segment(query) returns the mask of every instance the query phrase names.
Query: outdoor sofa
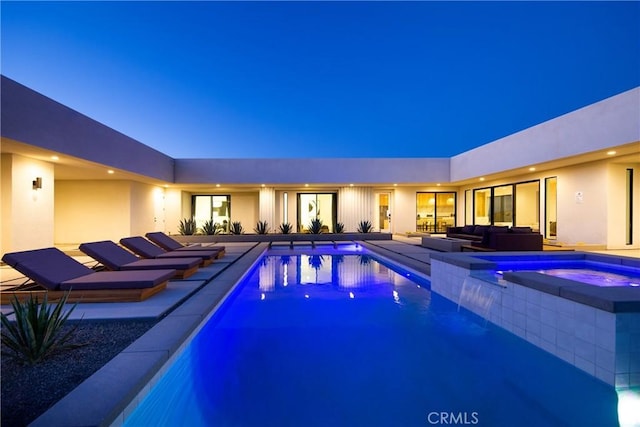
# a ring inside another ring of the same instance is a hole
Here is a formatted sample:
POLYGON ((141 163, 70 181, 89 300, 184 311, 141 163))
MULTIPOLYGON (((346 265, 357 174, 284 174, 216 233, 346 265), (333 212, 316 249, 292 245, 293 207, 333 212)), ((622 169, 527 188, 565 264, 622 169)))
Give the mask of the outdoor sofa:
POLYGON ((479 225, 470 225, 461 227, 449 227, 447 230, 447 237, 469 240, 469 244, 463 247, 472 250, 503 251, 541 251, 543 248, 543 239, 541 234, 533 231, 530 227, 518 227, 479 225))

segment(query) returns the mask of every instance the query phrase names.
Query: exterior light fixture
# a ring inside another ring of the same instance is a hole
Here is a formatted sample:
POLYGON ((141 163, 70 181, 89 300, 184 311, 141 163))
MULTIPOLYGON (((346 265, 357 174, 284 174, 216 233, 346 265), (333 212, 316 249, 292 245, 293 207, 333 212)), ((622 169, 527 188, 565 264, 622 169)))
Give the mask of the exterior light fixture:
POLYGON ((59 160, 59 157, 56 155, 52 155, 50 158, 55 161, 59 160))
POLYGON ((308 187, 309 187, 309 184, 306 184, 303 186, 308 187))
POLYGON ((218 188, 220 187, 220 184, 218 184, 214 185, 218 188))
POLYGON ((351 184, 348 185, 351 187, 353 187, 355 185, 351 183, 351 184))
POLYGON ((42 187, 42 177, 36 177, 35 180, 32 181, 32 187, 34 190, 41 189, 42 187))
POLYGON ((531 171, 535 171, 537 169, 535 167, 531 167, 527 170, 531 171))
POLYGON ((110 169, 106 171, 108 172, 106 173, 110 174, 114 174, 114 171, 110 169))
POLYGON ((261 187, 264 188, 265 188, 265 184, 261 184, 261 187))
POLYGON ((606 154, 610 156, 615 155, 616 153, 616 151, 615 150, 611 150, 606 153, 606 154))
POLYGON ((481 178, 478 180, 483 181, 486 179, 484 177, 479 177, 481 178))

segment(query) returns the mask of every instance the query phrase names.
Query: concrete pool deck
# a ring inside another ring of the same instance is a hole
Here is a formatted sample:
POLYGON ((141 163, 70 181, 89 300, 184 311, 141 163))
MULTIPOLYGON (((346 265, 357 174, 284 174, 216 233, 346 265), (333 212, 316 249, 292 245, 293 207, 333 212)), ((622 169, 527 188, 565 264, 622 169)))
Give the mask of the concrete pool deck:
MULTIPOLYGON (((267 244, 244 243, 240 244, 226 244, 227 254, 217 262, 226 264, 224 268, 212 275, 213 271, 204 271, 191 282, 195 288, 173 300, 167 297, 162 304, 153 303, 148 305, 163 305, 160 316, 165 316, 159 323, 37 419, 30 425, 37 426, 96 426, 121 425, 159 378, 165 365, 178 354, 186 341, 242 278, 267 248, 267 244)), ((431 255, 439 253, 420 246, 420 238, 398 238, 391 241, 362 242, 363 246, 404 266, 425 274, 430 274, 431 255)), ((129 303, 122 305, 110 303, 107 307, 86 307, 86 312, 93 312, 93 318, 109 318, 138 317, 130 314, 140 311, 132 307, 140 308, 142 303, 129 303)))

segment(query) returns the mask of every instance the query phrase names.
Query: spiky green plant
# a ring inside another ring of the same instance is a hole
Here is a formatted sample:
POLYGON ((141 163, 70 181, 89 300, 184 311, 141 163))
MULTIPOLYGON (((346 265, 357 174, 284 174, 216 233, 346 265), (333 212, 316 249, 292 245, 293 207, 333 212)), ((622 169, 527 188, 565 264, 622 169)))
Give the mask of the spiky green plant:
POLYGON ((178 230, 179 234, 184 235, 194 235, 197 229, 195 219, 191 218, 185 218, 180 221, 178 228, 178 230))
POLYGON ((357 232, 362 233, 369 233, 373 231, 373 227, 371 222, 367 220, 362 220, 364 221, 360 221, 359 226, 358 224, 357 232))
POLYGON ((335 226, 335 228, 334 232, 337 233, 344 233, 344 224, 340 222, 337 222, 335 226))
POLYGON ((244 233, 244 230, 242 224, 241 226, 241 222, 232 222, 230 228, 230 233, 235 235, 239 235, 244 233))
POLYGON ((220 234, 222 230, 222 227, 217 223, 212 220, 208 220, 206 221, 205 221, 200 229, 201 233, 207 235, 213 235, 220 234))
POLYGON ((312 219, 308 227, 308 232, 312 234, 318 234, 322 233, 322 230, 323 224, 321 219, 312 219))
POLYGON ((281 234, 289 234, 292 232, 293 228, 291 224, 287 222, 279 225, 279 230, 281 234))
POLYGON ((268 234, 270 230, 268 226, 268 225, 267 221, 258 221, 254 229, 254 231, 258 234, 268 234))
POLYGON ((4 313, 0 314, 0 320, 3 328, 1 340, 9 351, 2 352, 8 356, 14 357, 32 365, 40 362, 56 351, 78 346, 68 343, 79 324, 77 324, 63 333, 62 329, 77 303, 64 313, 63 309, 70 293, 66 292, 55 307, 48 303, 47 294, 40 305, 37 297, 31 296, 22 303, 16 296, 12 302, 13 312, 15 319, 12 323, 4 313))

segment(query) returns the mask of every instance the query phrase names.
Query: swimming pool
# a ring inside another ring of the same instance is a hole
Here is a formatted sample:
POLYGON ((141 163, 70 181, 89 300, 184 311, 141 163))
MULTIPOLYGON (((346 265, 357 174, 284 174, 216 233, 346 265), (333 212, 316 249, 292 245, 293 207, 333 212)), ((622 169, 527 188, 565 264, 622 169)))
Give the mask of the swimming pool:
POLYGON ((606 263, 593 261, 559 260, 550 259, 548 260, 516 261, 498 261, 496 265, 496 273, 503 277, 503 272, 514 271, 532 271, 556 277, 559 277, 584 283, 595 286, 604 287, 624 286, 625 287, 640 287, 640 269, 629 266, 613 265, 606 263))
POLYGON ((251 426, 255 425, 300 426, 421 426, 435 424, 515 425, 618 425, 618 400, 615 389, 476 316, 430 290, 428 279, 404 270, 360 248, 358 253, 336 253, 324 247, 316 250, 268 253, 197 333, 133 414, 127 418, 125 425, 251 426))

